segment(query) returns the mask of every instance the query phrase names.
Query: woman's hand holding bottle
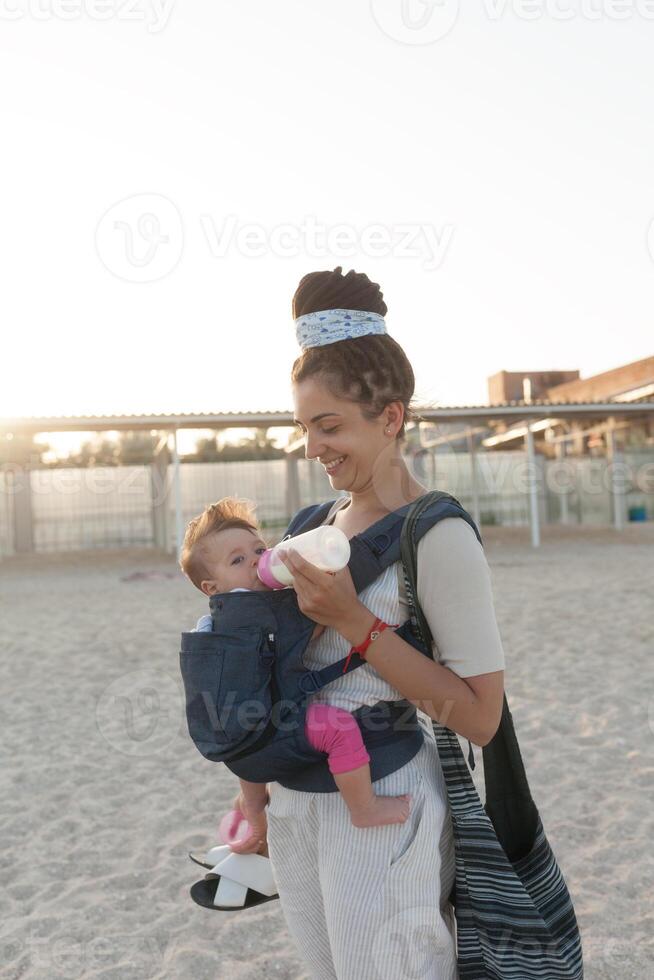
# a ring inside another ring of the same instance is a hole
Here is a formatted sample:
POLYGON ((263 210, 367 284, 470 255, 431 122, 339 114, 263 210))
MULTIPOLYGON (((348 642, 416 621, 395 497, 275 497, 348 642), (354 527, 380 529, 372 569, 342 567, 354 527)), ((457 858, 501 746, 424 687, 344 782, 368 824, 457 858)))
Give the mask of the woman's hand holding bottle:
POLYGON ((225 839, 232 851, 243 854, 254 853, 261 853, 267 855, 267 819, 265 810, 269 800, 269 794, 265 785, 257 784, 249 784, 259 786, 261 791, 255 795, 241 791, 235 798, 232 804, 232 820, 225 826, 225 838, 231 838, 232 833, 236 833, 244 818, 249 825, 250 831, 249 835, 244 839, 225 839))

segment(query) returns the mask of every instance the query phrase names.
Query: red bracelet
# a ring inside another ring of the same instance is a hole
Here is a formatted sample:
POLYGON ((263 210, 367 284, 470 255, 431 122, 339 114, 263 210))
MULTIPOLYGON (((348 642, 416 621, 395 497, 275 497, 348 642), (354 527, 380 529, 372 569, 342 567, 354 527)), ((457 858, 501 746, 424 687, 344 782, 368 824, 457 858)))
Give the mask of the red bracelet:
POLYGON ((378 618, 377 617, 369 633, 364 641, 358 646, 353 646, 348 655, 343 670, 343 674, 347 670, 351 657, 355 652, 365 660, 366 659, 364 655, 371 643, 387 628, 397 628, 398 624, 389 624, 378 618))

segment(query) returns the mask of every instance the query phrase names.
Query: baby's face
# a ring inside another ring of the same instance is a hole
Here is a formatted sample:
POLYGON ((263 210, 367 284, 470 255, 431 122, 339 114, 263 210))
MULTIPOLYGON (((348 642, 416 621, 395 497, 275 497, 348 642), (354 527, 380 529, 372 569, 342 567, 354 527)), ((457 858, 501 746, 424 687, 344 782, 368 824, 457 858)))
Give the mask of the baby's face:
POLYGON ((260 557, 267 548, 266 544, 256 532, 241 528, 230 528, 213 534, 202 541, 204 563, 207 570, 207 576, 201 583, 201 590, 208 595, 230 591, 236 588, 268 591, 268 587, 259 580, 256 571, 260 557))

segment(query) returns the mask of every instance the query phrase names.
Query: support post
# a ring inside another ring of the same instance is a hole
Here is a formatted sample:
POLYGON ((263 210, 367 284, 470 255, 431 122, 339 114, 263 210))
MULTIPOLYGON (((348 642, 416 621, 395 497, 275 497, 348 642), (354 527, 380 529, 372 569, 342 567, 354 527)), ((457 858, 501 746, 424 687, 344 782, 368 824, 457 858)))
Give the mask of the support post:
POLYGON ((34 552, 33 518, 31 486, 31 470, 28 462, 16 465, 12 473, 13 508, 14 548, 16 554, 34 552))
POLYGON ((576 456, 584 456, 584 440, 585 438, 583 426, 579 422, 573 421, 570 425, 570 430, 572 437, 571 444, 572 442, 571 451, 576 456))
MULTIPOLYGON (((559 490, 560 510, 560 523, 566 526, 569 522, 569 495, 566 483, 565 489, 559 490)), ((558 460, 562 461, 566 460, 566 443, 562 440, 556 444, 556 456, 558 460)))
POLYGON ((10 485, 12 490, 13 506, 12 522, 14 531, 14 550, 17 555, 28 554, 34 550, 34 520, 32 510, 32 472, 29 457, 25 456, 21 462, 17 462, 12 468, 10 485))
POLYGON ((480 509, 478 487, 478 475, 476 451, 474 436, 471 430, 467 430, 467 436, 468 450, 470 455, 473 510, 472 516, 478 529, 480 525, 480 509))
POLYGON ((286 507, 289 518, 296 514, 301 505, 300 500, 299 474, 297 457, 289 453, 286 457, 286 507))
POLYGON ((168 445, 169 436, 166 432, 161 437, 153 455, 151 466, 152 530, 154 547, 164 550, 169 552, 169 486, 168 469, 170 461, 170 453, 168 445))
POLYGON ((317 466, 312 463, 308 468, 310 495, 309 499, 311 503, 316 503, 318 496, 318 490, 316 480, 317 466))
POLYGON ((177 560, 179 562, 181 555, 184 533, 182 510, 181 481, 180 466, 177 438, 177 429, 173 430, 173 478, 174 492, 175 514, 175 548, 177 560))
POLYGON ((540 547, 540 527, 538 503, 538 494, 536 466, 533 433, 531 429, 531 424, 527 422, 526 440, 528 469, 528 475, 530 506, 530 514, 531 542, 533 547, 540 547))
POLYGON ((609 418, 609 424, 607 430, 607 450, 608 464, 610 468, 610 481, 613 515, 613 522, 615 530, 620 531, 624 529, 624 518, 625 500, 623 490, 620 484, 617 471, 617 464, 619 455, 616 443, 615 434, 615 419, 613 416, 609 418))

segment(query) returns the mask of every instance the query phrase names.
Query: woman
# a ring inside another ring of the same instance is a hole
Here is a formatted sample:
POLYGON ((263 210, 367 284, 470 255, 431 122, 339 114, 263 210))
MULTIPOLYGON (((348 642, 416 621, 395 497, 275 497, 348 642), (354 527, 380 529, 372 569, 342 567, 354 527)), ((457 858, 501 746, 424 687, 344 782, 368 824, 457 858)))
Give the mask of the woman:
MULTIPOLYGON (((448 900, 454 879, 454 849, 446 791, 430 719, 436 719, 479 746, 487 745, 499 726, 503 697, 504 655, 494 613, 489 567, 474 532, 464 519, 445 518, 431 528, 418 544, 418 598, 434 637, 433 662, 386 628, 369 644, 364 665, 333 682, 312 698, 353 711, 362 705, 408 698, 421 712, 425 742, 409 763, 372 784, 379 795, 411 794, 411 812, 405 823, 364 829, 353 827, 340 793, 305 793, 270 783, 268 812, 249 812, 240 796, 235 802, 257 831, 238 852, 265 851, 256 841, 266 838, 285 920, 315 980, 399 980, 413 976, 426 980, 457 980, 454 915, 448 900)), ((301 280, 292 303, 302 354, 293 365, 292 379, 296 421, 306 438, 306 456, 323 464, 334 490, 348 493, 337 499, 323 523, 333 523, 351 538, 388 514, 428 492, 412 477, 401 455, 406 420, 413 417, 414 372, 401 347, 387 335, 383 318, 387 311, 380 288, 364 275, 339 269, 308 274, 301 280)), ((305 656, 305 666, 317 670, 346 656, 351 647, 368 639, 376 618, 392 626, 409 618, 400 562, 391 566, 357 596, 348 568, 334 575, 318 570, 290 550, 285 561, 292 570, 301 610, 327 629, 311 641, 305 656)))

